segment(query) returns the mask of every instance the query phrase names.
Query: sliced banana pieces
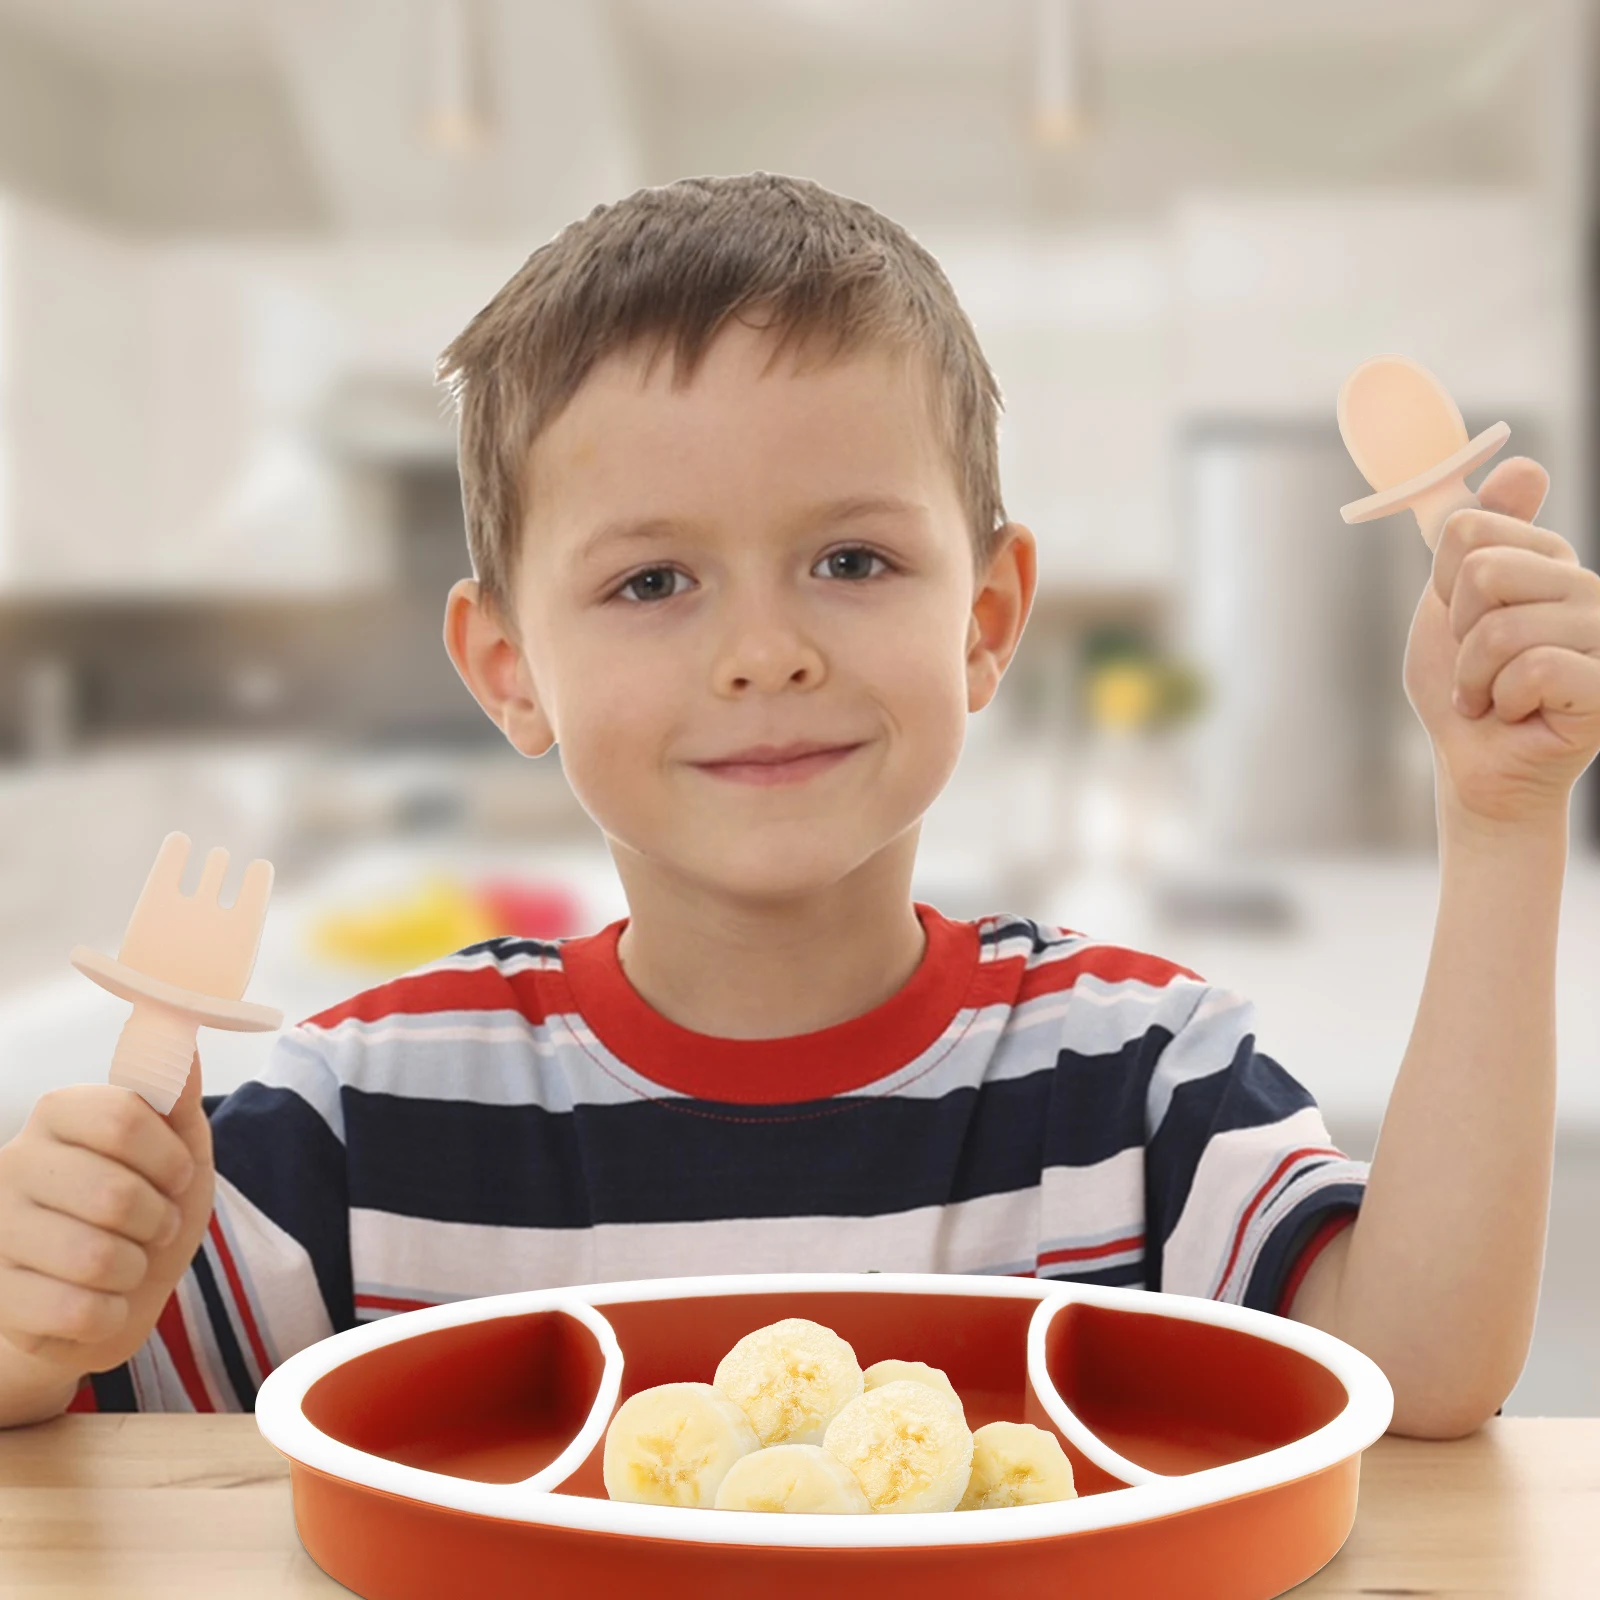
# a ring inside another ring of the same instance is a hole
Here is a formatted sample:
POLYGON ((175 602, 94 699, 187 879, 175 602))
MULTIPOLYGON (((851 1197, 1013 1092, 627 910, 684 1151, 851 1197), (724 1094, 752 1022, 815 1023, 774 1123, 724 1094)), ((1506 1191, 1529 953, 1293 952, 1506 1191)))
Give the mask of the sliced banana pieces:
POLYGON ((763 1446, 787 1443, 820 1444, 829 1424, 842 1407, 862 1393, 863 1376, 850 1345, 830 1329, 802 1318, 789 1318, 754 1331, 738 1341, 715 1369, 714 1387, 743 1410, 763 1446))
POLYGON ((635 1393, 621 1405, 607 1428, 602 1468, 606 1492, 615 1501, 712 1509, 724 1477, 737 1461, 757 1449, 760 1443, 744 1412, 711 1384, 684 1382, 658 1386, 635 1393))
POLYGON ((947 1395, 965 1414, 959 1395, 944 1371, 922 1362, 892 1359, 877 1362, 863 1371, 864 1389, 871 1390, 896 1381, 910 1381, 924 1383, 947 1395))
POLYGON ((852 1472, 821 1446, 806 1444, 781 1444, 760 1449, 737 1460, 726 1474, 716 1494, 715 1509, 723 1510, 813 1514, 866 1513, 871 1509, 862 1488, 852 1472))
POLYGON ((854 1473, 875 1513, 904 1513, 954 1510, 968 1486, 974 1445, 960 1408, 928 1383, 896 1380, 865 1392, 844 1406, 829 1425, 823 1440, 824 1447, 854 1473))
POLYGON ((957 1510, 984 1510, 1044 1503, 1077 1497, 1072 1467, 1057 1437, 1047 1430, 1028 1424, 995 1420, 974 1431, 970 1477, 957 1510))
POLYGON ((790 1318, 757 1330, 741 1339, 718 1365, 713 1383, 670 1383, 636 1393, 619 1407, 606 1433, 603 1457, 604 1486, 613 1500, 684 1507, 809 1514, 906 1513, 996 1509, 1076 1498, 1072 1466, 1055 1434, 1028 1424, 998 1421, 969 1432, 960 1397, 944 1371, 917 1361, 884 1360, 862 1372, 850 1345, 830 1329, 805 1319, 790 1318))

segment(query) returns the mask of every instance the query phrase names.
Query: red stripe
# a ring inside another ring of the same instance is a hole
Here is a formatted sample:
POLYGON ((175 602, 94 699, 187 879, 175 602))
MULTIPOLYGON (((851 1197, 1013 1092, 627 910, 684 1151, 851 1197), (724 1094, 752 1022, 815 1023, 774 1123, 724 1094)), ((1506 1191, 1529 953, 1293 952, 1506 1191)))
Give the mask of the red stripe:
MULTIPOLYGON (((305 1019, 310 1025, 329 1030, 347 1019, 375 1023, 394 1016, 413 1016, 445 1011, 515 1011, 537 1025, 566 1008, 562 980, 565 968, 535 968, 508 975, 491 962, 471 970, 445 970, 397 977, 305 1019)), ((1181 977, 1203 982, 1194 971, 1154 956, 1115 946, 1093 946, 1068 957, 1040 962, 1022 971, 1019 985, 1013 994, 1014 974, 1026 958, 1021 955, 980 963, 975 978, 979 988, 970 997, 975 1005, 1023 1001, 1070 989, 1080 977, 1091 976, 1109 983, 1135 981, 1162 988, 1181 977)), ((577 966, 606 950, 610 930, 566 942, 566 966, 577 966)), ((972 924, 956 925, 970 933, 972 924)))
POLYGON ((427 1308, 435 1303, 431 1302, 360 1293, 354 1296, 355 1306, 359 1308, 402 1312, 427 1308))
POLYGON ((1042 1253, 1038 1257, 1039 1266, 1057 1264, 1069 1261, 1083 1261, 1115 1255, 1142 1249, 1144 1244, 1144 1234, 1135 1235, 1090 1246, 1065 1248, 1042 1253))
POLYGON ((1222 1278, 1214 1298, 1221 1299, 1226 1290, 1240 1252, 1244 1235, 1256 1211, 1287 1170, 1297 1162, 1309 1156, 1322 1155, 1345 1159, 1343 1151, 1326 1147, 1305 1147, 1291 1152, 1283 1159, 1268 1180, 1259 1187, 1238 1223, 1232 1246, 1222 1278))
POLYGON ((263 1380, 272 1368, 235 1263, 224 1237, 217 1214, 213 1211, 209 1225, 209 1232, 217 1255, 220 1260, 257 1363, 258 1369, 263 1380))
POLYGON ((72 1400, 65 1409, 69 1413, 97 1413, 99 1409, 98 1402, 90 1378, 86 1376, 80 1380, 79 1386, 72 1400))
POLYGON ((1094 946, 1070 956, 1040 963, 1024 972, 1016 998, 1017 1004, 1048 994, 1070 990, 1081 977, 1094 977, 1109 983, 1136 981, 1156 987, 1166 987, 1179 977, 1199 980, 1197 974, 1173 963, 1137 951, 1111 946, 1094 946))
POLYGON ((306 1019, 312 1025, 328 1029, 352 1018, 371 1023, 396 1015, 418 1015, 444 1011, 516 1011, 536 1023, 544 1021, 549 1009, 542 1001, 540 979, 555 975, 538 969, 507 975, 491 964, 472 970, 446 970, 398 978, 368 990, 306 1019))
POLYGON ((1324 1221, 1312 1236, 1300 1253, 1287 1279, 1276 1308, 1277 1315, 1289 1318, 1295 1297, 1312 1264, 1332 1240, 1355 1220, 1356 1214, 1353 1210, 1335 1214, 1324 1221))
POLYGON ((215 1409, 203 1383, 183 1321, 177 1297, 175 1293, 169 1296, 157 1321, 156 1330, 160 1335, 186 1392, 196 1411, 210 1413, 215 1409))

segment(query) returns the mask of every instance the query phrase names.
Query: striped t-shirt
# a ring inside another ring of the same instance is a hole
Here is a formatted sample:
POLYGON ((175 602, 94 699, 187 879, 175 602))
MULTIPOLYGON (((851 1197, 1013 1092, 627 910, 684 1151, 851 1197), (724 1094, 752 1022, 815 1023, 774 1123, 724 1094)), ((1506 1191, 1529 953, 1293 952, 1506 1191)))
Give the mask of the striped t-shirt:
POLYGON ((928 943, 916 972, 892 998, 858 1018, 799 1037, 735 1041, 692 1033, 657 1014, 630 985, 616 955, 623 922, 568 941, 493 938, 365 992, 282 1033, 261 1076, 209 1106, 217 1172, 215 1212, 203 1245, 146 1343, 126 1365, 94 1377, 74 1406, 112 1410, 249 1410, 265 1373, 310 1342, 369 1319, 453 1299, 588 1282, 707 1273, 864 1270, 1019 1274, 1173 1291, 1283 1311, 1313 1254, 1360 1206, 1367 1169, 1334 1149, 1313 1098, 1256 1045, 1251 1006, 1175 964, 1013 915, 958 922, 918 905, 928 943))

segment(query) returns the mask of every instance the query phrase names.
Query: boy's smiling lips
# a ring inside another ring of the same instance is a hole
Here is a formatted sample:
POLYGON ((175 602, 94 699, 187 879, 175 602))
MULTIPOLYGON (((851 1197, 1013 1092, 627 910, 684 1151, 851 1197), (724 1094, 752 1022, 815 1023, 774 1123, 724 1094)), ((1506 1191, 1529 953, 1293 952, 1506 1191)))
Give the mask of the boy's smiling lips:
POLYGON ((833 744, 816 741, 800 741, 783 746, 756 745, 715 760, 690 763, 697 769, 719 778, 756 785, 774 785, 800 782, 837 764, 859 747, 861 743, 833 744))

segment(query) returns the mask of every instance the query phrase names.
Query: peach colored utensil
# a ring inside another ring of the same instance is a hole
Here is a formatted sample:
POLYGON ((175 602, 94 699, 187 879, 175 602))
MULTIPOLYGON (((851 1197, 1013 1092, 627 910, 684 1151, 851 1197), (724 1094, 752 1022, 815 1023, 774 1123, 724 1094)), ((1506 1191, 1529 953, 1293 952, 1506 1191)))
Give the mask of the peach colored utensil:
POLYGON ((1405 356, 1389 354, 1372 357, 1352 371, 1342 386, 1337 399, 1338 425, 1347 450, 1376 494, 1340 507, 1344 521, 1355 524, 1411 508, 1428 549, 1434 550, 1442 524, 1453 511, 1480 503, 1464 483, 1465 475, 1497 453, 1509 436, 1509 426, 1502 420, 1470 440, 1458 406, 1432 373, 1405 356))
POLYGON ((254 967, 273 877, 272 863, 258 858, 248 866, 234 905, 223 910, 218 899, 229 861, 229 851, 218 846, 208 853, 196 893, 185 896, 179 887, 190 848, 190 838, 176 830, 165 837, 139 898, 115 961, 88 946, 76 946, 69 957, 75 968, 112 993, 133 1003, 134 1010, 121 1031, 111 1066, 110 1081, 138 1092, 156 1111, 167 1115, 181 1094, 194 1056, 199 1024, 239 1031, 270 1031, 282 1026, 282 1011, 240 999, 254 967))

